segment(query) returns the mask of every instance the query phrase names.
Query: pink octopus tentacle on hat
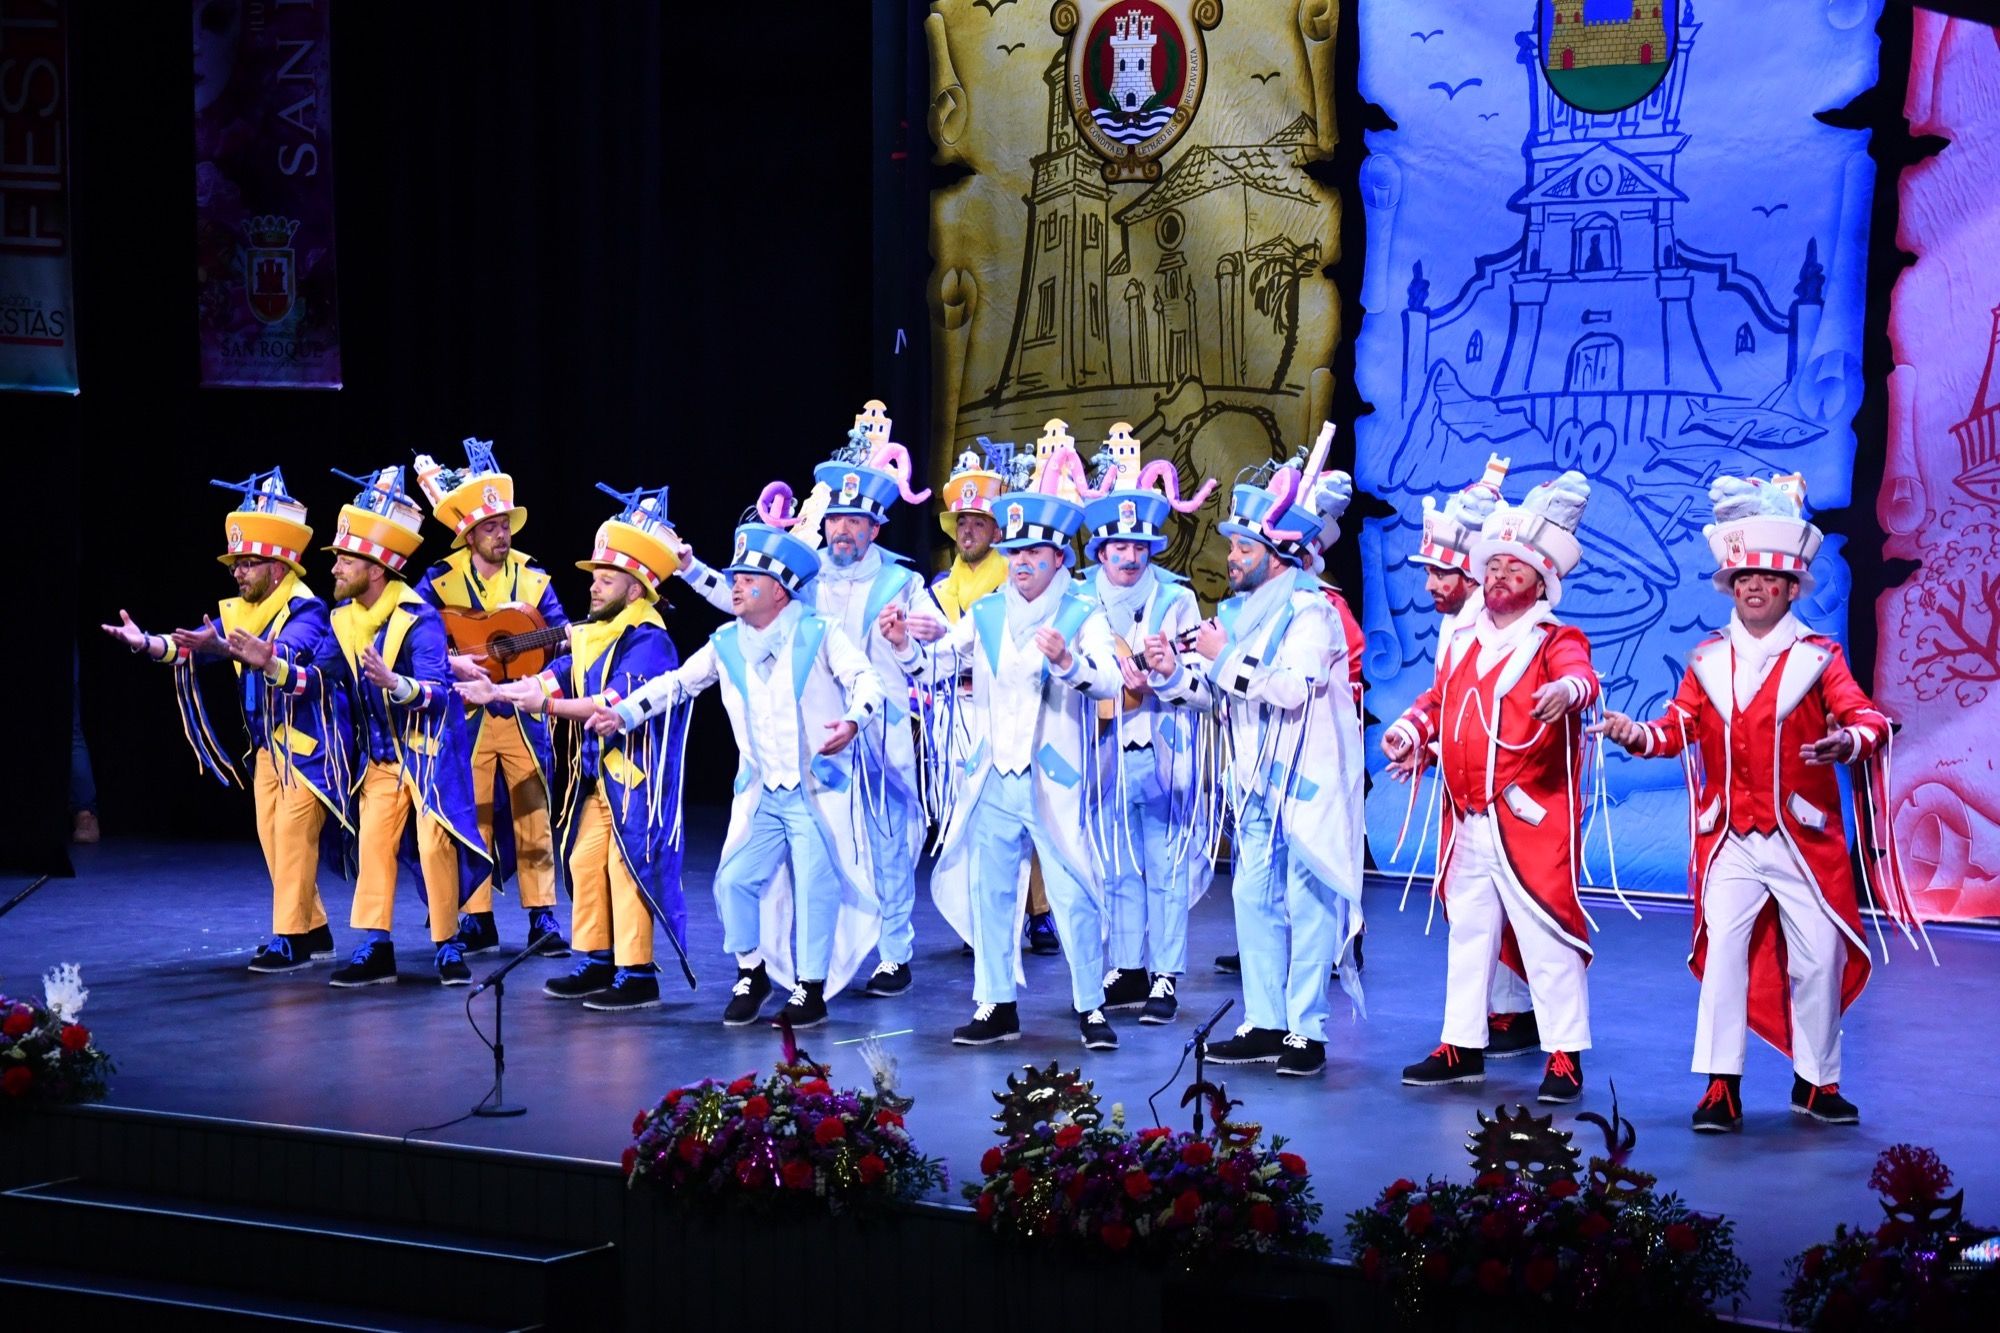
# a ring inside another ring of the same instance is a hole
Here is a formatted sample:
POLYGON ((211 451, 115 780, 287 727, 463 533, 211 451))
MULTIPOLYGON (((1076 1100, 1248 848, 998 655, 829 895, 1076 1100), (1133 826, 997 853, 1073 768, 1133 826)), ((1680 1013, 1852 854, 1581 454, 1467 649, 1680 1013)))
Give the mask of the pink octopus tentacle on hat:
POLYGON ((1218 484, 1214 478, 1206 479, 1192 497, 1184 500, 1180 497, 1178 472, 1171 461, 1166 459, 1155 459, 1144 466, 1139 475, 1138 484, 1139 489, 1155 489, 1165 496, 1176 513, 1192 513, 1199 509, 1216 489, 1218 484))
POLYGON ((910 487, 912 465, 907 450, 900 443, 886 442, 877 447, 869 458, 868 466, 887 473, 895 478, 902 499, 907 503, 921 503, 931 498, 932 492, 928 487, 919 492, 913 492, 910 487))
POLYGON ((760 493, 756 508, 760 521, 785 531, 798 523, 799 519, 793 512, 794 493, 788 484, 780 479, 768 484, 760 493))
POLYGON ((1334 425, 1331 421, 1323 423, 1302 472, 1289 466, 1279 469, 1267 490, 1283 498, 1273 508, 1265 522, 1266 531, 1276 540, 1294 542, 1303 540, 1306 531, 1282 529, 1273 526, 1302 498, 1311 494, 1312 487, 1322 468, 1335 431, 1334 425), (1285 485, 1281 491, 1281 479, 1285 485))
POLYGON ((1062 481, 1066 477, 1072 482, 1078 495, 1087 499, 1100 498, 1104 492, 1091 486, 1083 462, 1072 446, 1066 445, 1049 457, 1046 466, 1042 469, 1037 488, 1044 494, 1059 494, 1062 481))

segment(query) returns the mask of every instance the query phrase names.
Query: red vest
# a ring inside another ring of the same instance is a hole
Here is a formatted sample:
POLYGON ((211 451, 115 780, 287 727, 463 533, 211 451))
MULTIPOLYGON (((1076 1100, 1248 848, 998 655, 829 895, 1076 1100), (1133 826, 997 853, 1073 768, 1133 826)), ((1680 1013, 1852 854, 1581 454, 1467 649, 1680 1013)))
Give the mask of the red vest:
POLYGON ((1741 834, 1753 833, 1774 834, 1778 828, 1773 785, 1768 779, 1776 740, 1776 702, 1783 665, 1782 655, 1770 670, 1748 705, 1735 705, 1728 736, 1730 789, 1728 805, 1731 831, 1741 834))

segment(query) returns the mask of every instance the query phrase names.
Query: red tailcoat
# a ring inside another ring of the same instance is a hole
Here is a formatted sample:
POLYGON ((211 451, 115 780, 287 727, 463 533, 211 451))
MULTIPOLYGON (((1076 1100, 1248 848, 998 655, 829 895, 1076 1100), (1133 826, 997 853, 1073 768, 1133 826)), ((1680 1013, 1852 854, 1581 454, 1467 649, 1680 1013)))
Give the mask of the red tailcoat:
MULTIPOLYGON (((1509 871, 1545 921, 1588 960, 1592 951, 1576 882, 1582 728, 1574 710, 1552 725, 1533 718, 1534 693, 1544 685, 1567 676, 1583 687, 1577 708, 1588 707, 1600 694, 1585 634, 1545 613, 1514 651, 1483 678, 1478 672, 1477 618, 1467 621, 1441 646, 1436 684, 1422 693, 1396 725, 1407 727, 1419 747, 1437 740, 1446 799, 1442 803, 1438 892, 1445 896, 1457 818, 1491 810, 1509 871)), ((1524 970, 1510 925, 1503 939, 1501 959, 1518 973, 1524 970)))
MULTIPOLYGON (((1840 793, 1834 765, 1807 765, 1799 750, 1827 736, 1829 716, 1851 732, 1858 762, 1872 757, 1889 736, 1889 722, 1855 681, 1835 640, 1808 632, 1776 659, 1758 693, 1742 708, 1734 703, 1734 654, 1726 632, 1703 641, 1694 651, 1679 690, 1661 717, 1648 723, 1640 754, 1675 757, 1693 743, 1700 763, 1689 767, 1693 840, 1690 887, 1696 902, 1690 969, 1703 976, 1707 943, 1700 903, 1707 871, 1728 832, 1781 834, 1796 853, 1804 872, 1841 927, 1848 946, 1841 987, 1843 1012, 1865 986, 1870 968, 1840 808, 1840 793)), ((1764 904, 1751 932, 1748 1022, 1751 1030, 1789 1057, 1792 1045, 1786 947, 1774 899, 1764 904)))
POLYGON ((1324 592, 1338 619, 1345 641, 1351 690, 1356 703, 1360 702, 1363 690, 1362 660, 1366 647, 1366 640, 1360 625, 1343 596, 1338 590, 1328 587, 1324 592))

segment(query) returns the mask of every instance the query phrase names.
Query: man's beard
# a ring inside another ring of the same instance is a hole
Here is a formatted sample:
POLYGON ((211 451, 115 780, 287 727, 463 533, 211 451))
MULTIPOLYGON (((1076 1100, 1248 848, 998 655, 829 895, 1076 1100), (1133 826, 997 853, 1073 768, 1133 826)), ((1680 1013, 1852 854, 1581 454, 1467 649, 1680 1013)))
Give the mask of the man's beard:
POLYGON ((1470 594, 1469 590, 1460 589, 1450 592, 1433 594, 1434 608, 1438 614, 1445 616, 1454 615, 1461 611, 1469 600, 1470 594))
POLYGON ((1227 574, 1229 585, 1232 591, 1238 593, 1254 592, 1270 578, 1271 562, 1267 559, 1257 565, 1238 567, 1230 567, 1227 574))
POLYGON ((1488 587, 1485 596, 1485 602, 1489 611, 1501 615, 1506 615, 1524 611, 1533 606, 1540 598, 1533 589, 1517 592, 1510 587, 1488 587))
POLYGON ((586 618, 587 623, 604 623, 614 619, 625 609, 626 603, 619 601, 611 601, 600 607, 591 609, 586 618))

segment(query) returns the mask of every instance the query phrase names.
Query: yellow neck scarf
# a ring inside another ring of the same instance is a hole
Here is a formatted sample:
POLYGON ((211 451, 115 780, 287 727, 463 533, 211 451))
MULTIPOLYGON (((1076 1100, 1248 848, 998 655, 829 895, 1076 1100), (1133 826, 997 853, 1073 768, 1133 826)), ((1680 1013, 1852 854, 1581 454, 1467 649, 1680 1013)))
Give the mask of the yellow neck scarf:
POLYGON ((611 645, 628 629, 641 625, 652 625, 664 629, 664 623, 653 604, 644 600, 628 605, 615 617, 608 621, 572 623, 570 635, 570 647, 573 669, 572 690, 581 695, 588 671, 611 645))
POLYGON ((336 607, 331 616, 332 626, 349 665, 358 680, 360 676, 359 656, 363 648, 373 643, 396 608, 406 602, 422 600, 408 584, 393 578, 372 607, 363 607, 358 601, 351 599, 336 607))
POLYGON ((224 637, 240 628, 253 636, 263 637, 280 614, 287 609, 294 598, 313 595, 296 572, 290 570, 268 596, 254 604, 240 597, 225 599, 219 603, 219 617, 224 637))

